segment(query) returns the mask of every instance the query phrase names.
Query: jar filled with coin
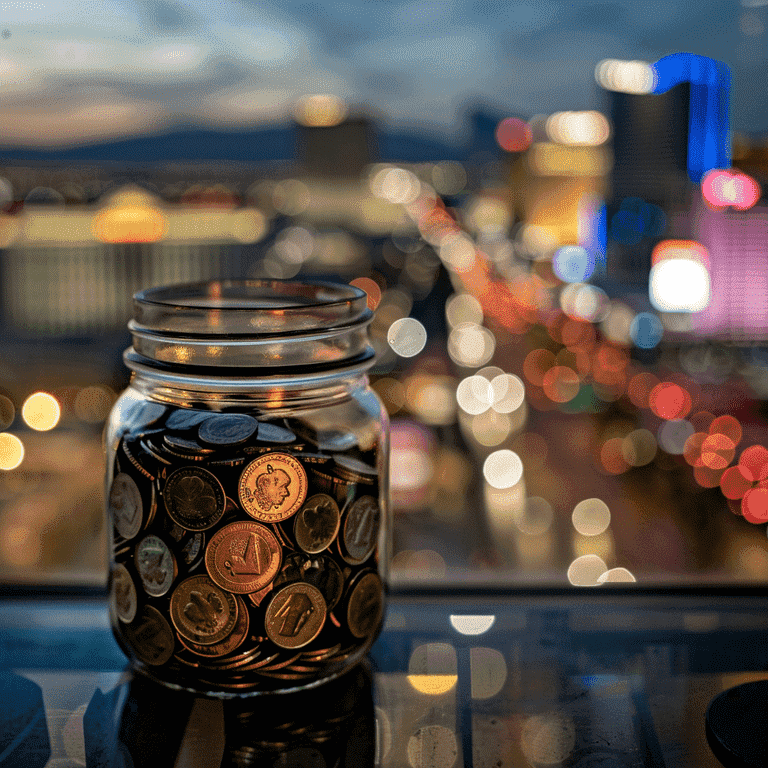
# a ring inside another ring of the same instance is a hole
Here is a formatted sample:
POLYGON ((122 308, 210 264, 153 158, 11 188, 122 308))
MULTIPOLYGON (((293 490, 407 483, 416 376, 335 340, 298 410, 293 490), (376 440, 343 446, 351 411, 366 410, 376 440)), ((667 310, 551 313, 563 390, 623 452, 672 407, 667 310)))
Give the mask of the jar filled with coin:
POLYGON ((388 447, 386 411, 366 380, 374 355, 366 331, 371 318, 364 291, 342 284, 250 280, 155 287, 135 294, 131 345, 123 356, 132 380, 115 405, 105 428, 107 515, 110 534, 110 608, 114 634, 136 670, 170 686, 220 696, 250 695, 307 688, 335 678, 361 661, 381 629, 389 554, 388 447))

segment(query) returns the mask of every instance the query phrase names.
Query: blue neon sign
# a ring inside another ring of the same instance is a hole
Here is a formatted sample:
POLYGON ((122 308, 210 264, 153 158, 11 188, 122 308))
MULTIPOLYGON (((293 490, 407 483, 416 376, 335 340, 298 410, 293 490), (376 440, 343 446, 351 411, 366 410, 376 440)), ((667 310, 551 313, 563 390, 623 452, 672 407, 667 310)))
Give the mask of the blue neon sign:
POLYGON ((729 125, 730 69, 726 64, 704 56, 681 52, 664 57, 652 65, 655 79, 653 92, 657 94, 664 93, 676 85, 685 82, 690 83, 688 158, 687 162, 689 178, 697 184, 708 171, 717 168, 729 168, 731 164, 731 154, 729 125))

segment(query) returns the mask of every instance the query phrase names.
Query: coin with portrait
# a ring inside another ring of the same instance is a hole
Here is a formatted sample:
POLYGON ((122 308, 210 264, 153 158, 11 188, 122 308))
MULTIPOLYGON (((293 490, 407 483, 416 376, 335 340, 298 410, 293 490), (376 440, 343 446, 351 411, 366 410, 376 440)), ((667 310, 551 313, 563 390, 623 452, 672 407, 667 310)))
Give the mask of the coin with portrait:
POLYGON ((306 502, 294 518, 294 536, 299 547, 307 553, 314 554, 321 552, 330 545, 338 533, 340 522, 340 513, 338 505, 332 497, 323 493, 312 495, 306 502))
POLYGON ((292 516, 300 509, 306 498, 307 492, 307 475, 301 463, 290 454, 275 452, 262 455, 250 462, 241 474, 238 489, 241 505, 250 516, 262 522, 272 523, 284 520, 292 516))
POLYGON ((114 477, 109 494, 109 508, 114 525, 120 535, 125 539, 133 539, 141 529, 143 521, 143 504, 141 494, 138 486, 131 476, 126 473, 120 472, 114 477))
POLYGON ((164 486, 163 497, 166 509, 171 518, 182 527, 188 530, 201 531, 212 527, 221 519, 225 509, 225 494, 220 482, 212 473, 200 467, 182 467, 171 473, 164 486))
POLYGON ((234 595, 226 591, 213 582, 207 575, 197 575, 185 579, 173 591, 170 602, 170 615, 176 630, 186 639, 196 643, 211 645, 222 641, 233 631, 237 621, 238 605, 234 595))
POLYGON ((243 594, 259 591, 272 582, 280 569, 282 558, 282 548, 271 530, 258 523, 249 521, 231 523, 223 527, 213 535, 206 549, 205 556, 206 570, 215 583, 232 593, 243 594))
POLYGON ((300 648, 310 643, 320 632, 325 622, 327 611, 327 607, 320 591, 312 585, 300 581, 281 588, 272 598, 266 611, 265 624, 268 637, 279 647, 287 649, 300 648))

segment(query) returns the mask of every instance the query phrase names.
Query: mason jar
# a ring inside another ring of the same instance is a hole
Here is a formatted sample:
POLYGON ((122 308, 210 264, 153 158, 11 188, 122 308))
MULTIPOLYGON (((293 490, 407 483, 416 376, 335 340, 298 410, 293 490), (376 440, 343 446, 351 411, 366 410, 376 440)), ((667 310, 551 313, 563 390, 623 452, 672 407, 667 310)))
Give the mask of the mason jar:
POLYGON ((391 536, 388 490, 388 421, 384 407, 369 385, 366 373, 375 358, 367 332, 372 316, 365 292, 345 284, 248 280, 175 285, 144 290, 134 296, 134 318, 128 323, 133 342, 123 355, 132 379, 117 401, 105 427, 107 527, 110 533, 110 609, 113 634, 137 671, 173 688, 226 697, 310 688, 337 677, 360 661, 381 631, 391 536))

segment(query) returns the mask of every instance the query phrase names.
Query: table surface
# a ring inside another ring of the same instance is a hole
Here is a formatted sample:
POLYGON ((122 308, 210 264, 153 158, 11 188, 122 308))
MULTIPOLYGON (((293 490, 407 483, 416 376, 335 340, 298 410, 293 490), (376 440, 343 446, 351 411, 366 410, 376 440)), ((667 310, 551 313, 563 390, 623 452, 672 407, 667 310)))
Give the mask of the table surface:
MULTIPOLYGON (((19 588, 5 590, 0 605, 0 767, 141 766, 199 767, 248 765, 314 768, 375 765, 419 768, 549 766, 593 768, 720 765, 709 748, 705 733, 705 711, 716 694, 748 681, 768 679, 768 598, 762 590, 748 587, 679 588, 660 591, 618 586, 614 589, 515 590, 436 587, 401 589, 389 595, 385 627, 365 664, 334 683, 307 693, 226 701, 186 695, 132 676, 110 632, 106 598, 99 590, 34 592, 19 588)), ((745 728, 764 728, 764 724, 746 722, 745 728)))

